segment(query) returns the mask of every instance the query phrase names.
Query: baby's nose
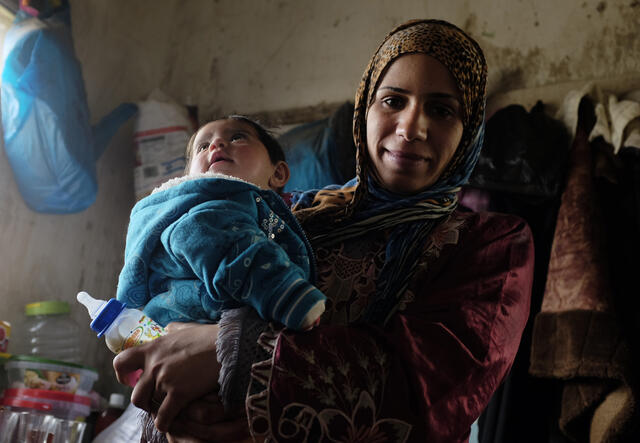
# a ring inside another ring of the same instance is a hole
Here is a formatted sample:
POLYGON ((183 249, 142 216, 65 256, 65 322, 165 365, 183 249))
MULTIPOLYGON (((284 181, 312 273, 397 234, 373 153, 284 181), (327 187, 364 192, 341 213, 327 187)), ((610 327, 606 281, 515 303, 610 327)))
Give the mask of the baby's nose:
POLYGON ((222 149, 225 147, 225 143, 223 139, 224 138, 218 137, 214 139, 213 139, 209 147, 210 150, 213 150, 217 148, 222 149))

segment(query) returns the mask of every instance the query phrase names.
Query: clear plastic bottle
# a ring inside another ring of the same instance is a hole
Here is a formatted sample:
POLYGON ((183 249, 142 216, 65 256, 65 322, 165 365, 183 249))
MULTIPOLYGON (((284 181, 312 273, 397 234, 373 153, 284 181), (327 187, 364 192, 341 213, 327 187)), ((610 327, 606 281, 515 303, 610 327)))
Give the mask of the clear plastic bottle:
POLYGON ((98 337, 105 336, 106 345, 113 352, 117 354, 123 350, 149 341, 159 337, 166 333, 165 329, 142 312, 136 309, 127 308, 125 304, 113 298, 108 301, 95 299, 84 291, 77 294, 77 300, 86 307, 92 320, 90 327, 97 332, 98 337))
POLYGON ((83 355, 79 325, 70 317, 70 304, 60 301, 41 301, 25 305, 25 313, 27 317, 24 324, 22 340, 25 348, 21 352, 34 356, 79 364, 82 363, 83 355))

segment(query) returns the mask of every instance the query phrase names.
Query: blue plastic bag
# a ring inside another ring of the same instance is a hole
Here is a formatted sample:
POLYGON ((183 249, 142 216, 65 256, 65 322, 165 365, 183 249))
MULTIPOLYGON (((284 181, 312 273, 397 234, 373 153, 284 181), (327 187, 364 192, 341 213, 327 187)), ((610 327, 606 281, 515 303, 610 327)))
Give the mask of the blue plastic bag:
POLYGON ((49 213, 71 213, 84 210, 94 202, 97 193, 96 162, 119 127, 136 113, 137 107, 133 104, 122 104, 104 118, 93 128, 90 124, 90 118, 80 66, 75 56, 71 34, 69 9, 66 7, 43 20, 19 11, 12 26, 6 34, 3 53, 4 64, 0 94, 5 150, 21 194, 27 205, 35 211, 49 213))
POLYGON ((291 170, 291 176, 284 189, 286 191, 300 191, 312 189, 320 189, 331 184, 343 184, 355 176, 356 164, 356 148, 352 138, 353 103, 347 101, 337 109, 330 117, 298 126, 281 135, 278 139, 284 150, 287 162, 291 170))

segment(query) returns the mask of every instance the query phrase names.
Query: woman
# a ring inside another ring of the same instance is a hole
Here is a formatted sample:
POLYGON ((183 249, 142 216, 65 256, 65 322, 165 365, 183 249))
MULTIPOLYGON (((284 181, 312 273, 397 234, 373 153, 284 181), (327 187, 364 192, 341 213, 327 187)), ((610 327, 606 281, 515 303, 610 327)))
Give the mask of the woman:
MULTIPOLYGON (((481 413, 513 362, 528 313, 533 271, 533 245, 530 230, 522 220, 508 215, 466 212, 457 208, 457 193, 476 163, 482 142, 486 76, 486 65, 480 46, 457 27, 439 20, 411 21, 391 31, 371 60, 355 97, 354 132, 358 158, 357 177, 346 186, 298 195, 294 209, 318 256, 318 286, 328 297, 326 311, 318 328, 305 333, 267 329, 257 340, 248 339, 255 328, 236 327, 243 338, 235 343, 259 342, 266 355, 254 360, 246 403, 248 425, 254 438, 278 441, 364 441, 467 442, 471 424, 481 413)), ((135 404, 153 410, 152 397, 160 406, 156 423, 164 431, 183 405, 207 391, 193 383, 173 383, 187 356, 169 355, 173 349, 197 353, 196 363, 211 353, 212 342, 196 344, 196 334, 182 331, 164 341, 124 353, 113 363, 120 375, 139 367, 153 368, 131 396, 135 404)), ((179 436, 188 422, 187 433, 204 436, 209 432, 221 441, 241 435, 246 421, 210 424, 220 418, 204 417, 206 403, 200 402, 185 410, 173 429, 179 436)), ((215 326, 199 326, 202 335, 218 332, 215 326)), ((213 371, 209 371, 201 385, 211 388, 213 371)), ((205 367, 189 360, 193 372, 205 367)), ((223 372, 228 359, 222 354, 223 372)))

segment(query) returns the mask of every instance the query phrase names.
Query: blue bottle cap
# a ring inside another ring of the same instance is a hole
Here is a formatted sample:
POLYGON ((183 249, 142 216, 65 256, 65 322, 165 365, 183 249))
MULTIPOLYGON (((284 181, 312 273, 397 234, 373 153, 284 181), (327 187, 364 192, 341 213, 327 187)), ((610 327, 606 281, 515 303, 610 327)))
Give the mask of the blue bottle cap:
POLYGON ((111 325, 114 319, 126 308, 126 304, 121 302, 116 299, 110 299, 91 323, 90 326, 94 331, 98 332, 97 336, 100 337, 104 334, 111 325))

